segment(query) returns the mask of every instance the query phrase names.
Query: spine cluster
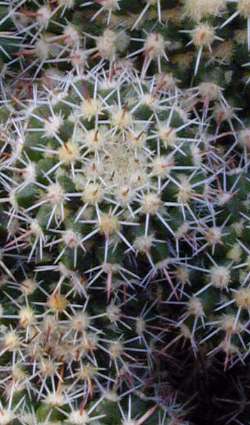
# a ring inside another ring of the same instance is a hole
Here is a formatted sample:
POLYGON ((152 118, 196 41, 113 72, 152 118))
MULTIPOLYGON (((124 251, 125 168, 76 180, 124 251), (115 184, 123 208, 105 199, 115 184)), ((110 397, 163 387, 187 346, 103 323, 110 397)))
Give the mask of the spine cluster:
POLYGON ((176 361, 176 352, 186 350, 196 359, 203 355, 212 361, 217 360, 224 372, 239 363, 246 364, 249 355, 250 285, 249 212, 250 208, 248 166, 249 162, 250 132, 245 106, 248 101, 248 59, 250 1, 188 0, 166 4, 165 0, 100 0, 96 1, 58 0, 47 1, 2 1, 0 9, 1 66, 0 141, 0 271, 0 388, 0 425, 89 425, 188 425, 189 405, 181 404, 162 364, 176 361))

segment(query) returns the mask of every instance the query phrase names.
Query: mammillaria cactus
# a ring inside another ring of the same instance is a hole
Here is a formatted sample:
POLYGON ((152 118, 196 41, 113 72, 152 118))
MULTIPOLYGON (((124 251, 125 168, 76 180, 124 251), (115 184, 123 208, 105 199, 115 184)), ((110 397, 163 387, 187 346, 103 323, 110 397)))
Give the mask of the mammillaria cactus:
MULTIPOLYGON (((58 0, 45 2, 24 0, 4 2, 1 6, 0 37, 12 36, 2 46, 0 125, 1 158, 0 181, 1 248, 0 365, 0 424, 23 424, 166 425, 198 424, 198 417, 193 414, 195 402, 203 405, 195 391, 195 378, 192 383, 193 394, 187 392, 186 384, 201 366, 209 371, 209 384, 214 378, 213 365, 217 365, 225 382, 231 371, 248 364, 250 295, 249 282, 249 184, 248 169, 250 140, 246 106, 248 102, 248 41, 249 1, 184 0, 180 2, 111 0, 86 1, 58 0)), ((225 420, 243 420, 246 404, 225 420)), ((233 396, 230 390, 223 388, 223 396, 210 403, 222 403, 233 396)), ((221 423, 222 418, 209 415, 207 421, 221 423)))

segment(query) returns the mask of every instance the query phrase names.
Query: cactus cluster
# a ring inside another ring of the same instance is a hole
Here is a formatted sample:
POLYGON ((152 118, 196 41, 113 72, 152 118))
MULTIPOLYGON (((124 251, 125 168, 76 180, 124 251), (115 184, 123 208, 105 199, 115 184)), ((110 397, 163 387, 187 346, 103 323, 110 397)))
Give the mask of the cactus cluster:
MULTIPOLYGON (((200 0, 92 0, 6 0, 0 3, 0 191, 0 271, 0 425, 89 425, 199 425, 191 414, 195 393, 183 398, 180 385, 171 379, 174 367, 183 372, 181 355, 217 364, 223 376, 240 364, 247 368, 250 348, 250 226, 249 167, 250 129, 247 111, 249 87, 248 54, 250 42, 250 0, 200 0)), ((236 412, 224 419, 236 424, 243 423, 236 412)), ((245 413, 241 404, 238 415, 245 413)))

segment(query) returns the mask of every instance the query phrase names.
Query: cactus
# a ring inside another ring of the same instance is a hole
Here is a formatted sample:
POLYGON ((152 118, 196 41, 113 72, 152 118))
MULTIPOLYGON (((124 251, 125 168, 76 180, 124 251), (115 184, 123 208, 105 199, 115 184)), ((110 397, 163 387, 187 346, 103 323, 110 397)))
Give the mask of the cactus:
POLYGON ((181 425, 197 420, 192 416, 193 398, 183 396, 181 383, 175 380, 172 364, 185 375, 197 366, 182 365, 179 350, 197 362, 202 358, 210 372, 210 363, 218 362, 223 377, 227 377, 228 371, 248 362, 250 294, 249 283, 250 259, 249 238, 249 181, 248 172, 250 133, 247 115, 248 93, 248 62, 250 0, 226 1, 185 0, 181 2, 110 0, 87 1, 61 0, 44 2, 23 0, 2 3, 0 17, 0 37, 10 36, 2 45, 0 128, 1 153, 0 186, 1 243, 0 370, 2 393, 0 397, 0 424, 50 424, 181 425))

